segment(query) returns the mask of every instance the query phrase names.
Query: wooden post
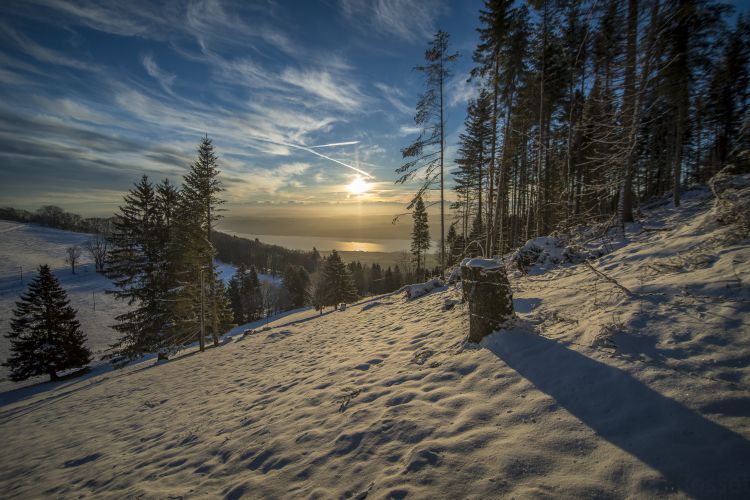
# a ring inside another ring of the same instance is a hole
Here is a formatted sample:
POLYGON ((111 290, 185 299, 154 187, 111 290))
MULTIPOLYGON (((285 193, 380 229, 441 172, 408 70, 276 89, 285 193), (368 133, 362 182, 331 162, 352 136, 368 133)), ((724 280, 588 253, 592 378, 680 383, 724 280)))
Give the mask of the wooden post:
POLYGON ((205 328, 204 305, 204 271, 202 267, 200 270, 200 333, 199 342, 200 350, 202 353, 205 349, 205 328))

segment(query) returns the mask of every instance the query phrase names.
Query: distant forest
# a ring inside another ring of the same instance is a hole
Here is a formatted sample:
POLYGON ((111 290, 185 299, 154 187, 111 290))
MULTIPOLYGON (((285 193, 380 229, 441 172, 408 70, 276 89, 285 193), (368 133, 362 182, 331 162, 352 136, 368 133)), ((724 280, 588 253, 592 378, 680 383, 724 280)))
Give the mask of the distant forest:
MULTIPOLYGON (((212 242, 216 250, 216 258, 221 261, 238 267, 242 265, 248 268, 254 267, 257 271, 275 276, 281 276, 288 265, 301 266, 310 274, 317 272, 323 258, 315 247, 311 251, 295 250, 250 239, 212 231, 212 242)), ((25 223, 32 223, 57 229, 108 236, 112 233, 114 217, 104 218, 85 218, 77 214, 68 212, 57 206, 48 205, 33 211, 8 207, 0 207, 0 219, 25 223)), ((347 266, 353 278, 359 296, 390 292, 415 279, 411 266, 382 267, 376 263, 370 265, 352 261, 347 266)))

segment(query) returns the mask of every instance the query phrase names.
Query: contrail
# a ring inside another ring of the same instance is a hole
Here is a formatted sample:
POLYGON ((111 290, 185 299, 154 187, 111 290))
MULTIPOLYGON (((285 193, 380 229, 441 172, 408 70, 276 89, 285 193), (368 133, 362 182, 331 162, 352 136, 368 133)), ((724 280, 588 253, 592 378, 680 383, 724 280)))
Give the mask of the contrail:
POLYGON ((360 144, 360 141, 350 141, 348 142, 333 143, 320 145, 310 146, 306 146, 311 149, 330 147, 331 147, 360 144))
MULTIPOLYGON (((355 171, 369 178, 375 179, 375 177, 367 172, 351 165, 325 155, 314 150, 313 147, 320 147, 331 146, 335 144, 307 147, 309 146, 305 146, 277 141, 259 137, 250 137, 250 139, 266 142, 283 146, 303 150, 320 157, 336 163, 355 171)), ((335 145, 356 144, 360 141, 353 141, 348 143, 340 143, 335 145)))

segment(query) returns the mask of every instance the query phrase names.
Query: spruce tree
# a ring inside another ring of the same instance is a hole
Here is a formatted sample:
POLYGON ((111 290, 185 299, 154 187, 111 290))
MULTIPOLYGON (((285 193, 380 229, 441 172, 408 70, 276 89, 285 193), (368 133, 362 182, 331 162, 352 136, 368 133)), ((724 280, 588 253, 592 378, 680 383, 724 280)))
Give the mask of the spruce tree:
POLYGON ((72 308, 64 290, 47 265, 41 265, 38 270, 38 274, 29 285, 27 291, 16 304, 11 321, 11 330, 4 336, 10 340, 12 354, 3 365, 10 368, 10 378, 16 382, 40 375, 49 375, 51 381, 57 380, 60 371, 86 366, 91 360, 91 353, 85 344, 86 338, 76 317, 76 311, 72 308))
POLYGON ((309 293, 310 279, 308 274, 304 267, 290 264, 286 267, 282 276, 282 281, 285 292, 289 301, 288 305, 290 309, 294 309, 302 307, 309 301, 309 293))
MULTIPOLYGON (((187 280, 182 299, 197 308, 198 319, 206 322, 205 330, 212 332, 214 346, 218 346, 221 331, 220 318, 229 310, 225 295, 219 291, 222 288, 214 262, 216 251, 212 241, 212 231, 219 218, 219 206, 225 202, 218 195, 224 190, 219 177, 218 158, 211 140, 206 135, 199 144, 197 157, 188 173, 184 178, 182 193, 182 243, 185 254, 183 261, 183 270, 187 280), (203 310, 201 319, 200 304, 201 288, 203 288, 203 310)), ((204 338, 201 334, 199 338, 202 350, 204 346, 204 338)))
POLYGON ((241 283, 241 279, 242 274, 239 269, 230 280, 227 289, 227 298, 230 304, 234 320, 238 324, 243 324, 246 320, 246 313, 243 306, 241 283))
POLYGON ((168 349, 166 343, 172 329, 171 308, 168 302, 172 297, 166 268, 168 253, 165 245, 169 244, 169 231, 164 225, 159 210, 158 194, 145 174, 124 198, 124 203, 115 217, 114 231, 110 239, 112 249, 108 256, 107 274, 117 288, 112 291, 116 299, 126 301, 131 309, 115 318, 117 323, 112 327, 122 335, 110 348, 109 358, 121 357, 132 359, 154 351, 168 349))
POLYGON ((247 322, 256 320, 262 318, 262 309, 261 284, 256 270, 253 265, 244 275, 241 285, 243 308, 245 312, 247 322))
POLYGON ((418 196, 412 213, 413 220, 412 240, 411 245, 411 251, 416 261, 416 272, 417 276, 421 276, 421 272, 425 266, 426 256, 426 252, 430 246, 430 239, 428 221, 426 209, 421 197, 422 196, 418 196))
POLYGON ((491 127, 492 109, 492 102, 490 93, 485 89, 481 89, 478 97, 469 101, 467 108, 467 117, 464 123, 465 131, 459 135, 459 155, 456 161, 459 168, 452 173, 456 182, 455 188, 461 200, 456 204, 462 209, 461 215, 462 229, 461 234, 464 239, 468 237, 471 230, 470 220, 478 220, 480 225, 484 218, 485 206, 484 188, 487 180, 486 175, 490 158, 489 150, 491 142, 492 131, 491 127))
POLYGON ((336 306, 341 303, 350 303, 357 299, 357 294, 351 274, 341 259, 337 251, 333 250, 329 256, 324 261, 321 273, 321 280, 317 286, 323 288, 319 291, 322 295, 321 306, 336 306))

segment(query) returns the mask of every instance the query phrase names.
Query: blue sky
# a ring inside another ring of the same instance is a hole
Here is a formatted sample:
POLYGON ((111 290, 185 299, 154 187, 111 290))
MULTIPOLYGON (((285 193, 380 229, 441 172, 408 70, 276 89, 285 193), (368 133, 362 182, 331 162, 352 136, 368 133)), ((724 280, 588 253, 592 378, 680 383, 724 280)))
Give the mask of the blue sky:
POLYGON ((122 201, 122 195, 143 172, 156 180, 166 177, 178 182, 194 157, 196 145, 205 132, 213 138, 221 160, 229 220, 234 217, 235 230, 254 218, 281 234, 300 230, 299 220, 310 219, 309 234, 345 233, 370 227, 374 238, 407 236, 409 223, 392 226, 389 219, 402 210, 414 187, 394 185, 394 169, 401 164, 400 149, 414 140, 413 109, 423 81, 411 68, 422 62, 425 46, 438 27, 447 31, 461 57, 446 88, 448 161, 452 160, 472 87, 467 82, 481 1, 399 0, 252 1, 228 0, 155 1, 149 0, 6 0, 0 18, 0 204, 32 209, 52 203, 85 215, 110 215, 122 201), (354 197, 346 186, 356 177, 356 172, 313 151, 371 173, 368 193, 354 197), (313 147, 357 141, 348 145, 313 147))
POLYGON ((400 165, 400 149, 414 139, 413 108, 423 83, 412 67, 421 62, 427 41, 438 27, 448 31, 462 57, 447 88, 448 126, 452 145, 461 128, 470 87, 467 82, 480 2, 334 0, 293 2, 210 0, 188 2, 27 0, 4 3, 0 23, 0 156, 0 204, 34 209, 49 202, 86 215, 109 215, 121 201, 122 194, 143 172, 153 178, 178 180, 190 164, 202 134, 210 134, 220 156, 230 216, 345 217, 352 206, 367 206, 367 215, 389 217, 399 211, 411 188, 393 185, 394 169, 400 165), (345 188, 357 174, 344 166, 285 144, 313 146, 354 141, 358 144, 315 148, 318 152, 373 174, 369 193, 355 197, 345 188))

